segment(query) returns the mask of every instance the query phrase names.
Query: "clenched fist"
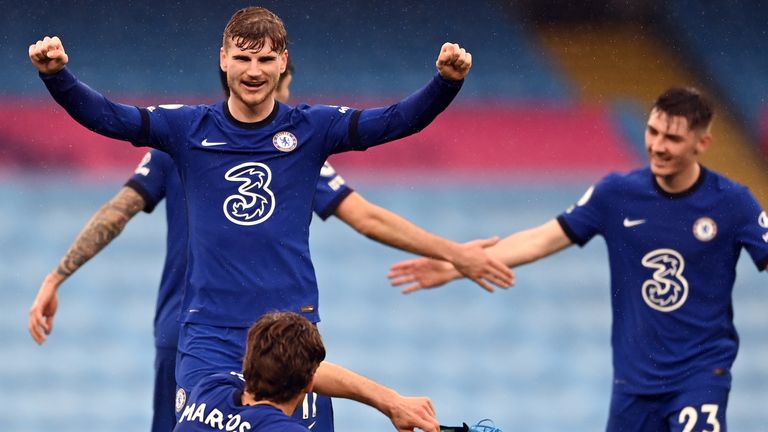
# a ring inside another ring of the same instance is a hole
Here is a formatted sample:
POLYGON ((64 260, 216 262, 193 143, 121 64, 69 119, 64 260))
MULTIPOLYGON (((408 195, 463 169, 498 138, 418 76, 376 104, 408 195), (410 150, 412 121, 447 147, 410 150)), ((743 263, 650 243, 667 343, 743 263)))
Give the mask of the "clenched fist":
POLYGON ((472 58, 471 54, 457 44, 453 43, 445 43, 442 47, 436 62, 436 66, 441 76, 447 79, 455 81, 459 81, 464 79, 468 73, 472 64, 472 58))
POLYGON ((29 55, 30 59, 39 72, 45 74, 52 74, 61 70, 68 62, 68 56, 65 51, 61 41, 57 36, 51 37, 46 36, 43 40, 38 40, 36 43, 29 46, 29 55))

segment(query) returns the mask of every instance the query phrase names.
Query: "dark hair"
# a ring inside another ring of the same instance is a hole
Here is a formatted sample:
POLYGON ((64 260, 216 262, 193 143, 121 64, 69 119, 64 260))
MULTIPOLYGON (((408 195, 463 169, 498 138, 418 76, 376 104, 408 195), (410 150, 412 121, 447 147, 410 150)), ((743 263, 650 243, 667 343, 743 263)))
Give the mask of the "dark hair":
MULTIPOLYGON (((229 98, 230 94, 230 90, 227 81, 227 77, 225 72, 219 67, 219 77, 221 86, 225 96, 225 98, 229 98)), ((278 88, 286 76, 293 75, 295 69, 289 55, 287 62, 285 71, 280 74, 277 86, 278 88)))
POLYGON ((298 395, 310 382, 319 364, 324 360, 326 353, 322 340, 315 326, 302 316, 291 312, 274 312, 262 316, 248 331, 246 351, 243 364, 243 374, 245 381, 245 390, 252 394, 256 400, 267 400, 277 403, 287 402, 298 395))
POLYGON ((227 48, 227 41, 231 39, 237 47, 243 50, 253 50, 258 51, 262 49, 267 38, 271 40, 271 49, 278 53, 285 51, 287 47, 287 34, 282 20, 276 15, 267 9, 259 7, 248 7, 239 10, 231 17, 225 28, 223 35, 223 47, 227 48))
POLYGON ((701 92, 694 88, 689 87, 687 88, 671 88, 665 91, 655 102, 652 108, 662 112, 670 116, 680 116, 687 119, 690 130, 706 129, 710 124, 714 114, 712 106, 710 102, 701 92))
POLYGON ((294 75, 295 70, 294 65, 292 61, 290 56, 288 56, 288 57, 285 70, 280 76, 278 82, 278 88, 286 76, 290 76, 294 75))

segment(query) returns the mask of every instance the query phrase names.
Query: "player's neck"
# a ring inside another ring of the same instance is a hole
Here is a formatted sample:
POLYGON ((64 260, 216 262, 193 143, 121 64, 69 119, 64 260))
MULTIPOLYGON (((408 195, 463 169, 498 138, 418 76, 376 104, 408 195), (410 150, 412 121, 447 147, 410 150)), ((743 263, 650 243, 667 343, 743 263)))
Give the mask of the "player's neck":
POLYGON ((667 176, 655 176, 658 186, 667 193, 672 193, 672 194, 684 192, 695 185, 701 174, 701 169, 700 164, 696 163, 687 169, 681 172, 667 176))
POLYGON ((303 398, 304 394, 299 395, 285 403, 279 403, 263 399, 257 400, 251 393, 244 391, 241 396, 241 401, 242 405, 270 405, 280 410, 288 416, 292 416, 294 411, 298 404, 303 398))
POLYGON ((233 118, 244 123, 253 123, 261 121, 267 118, 271 113, 275 104, 274 97, 269 97, 259 104, 251 106, 246 105, 240 100, 234 97, 230 96, 227 101, 227 106, 233 118))

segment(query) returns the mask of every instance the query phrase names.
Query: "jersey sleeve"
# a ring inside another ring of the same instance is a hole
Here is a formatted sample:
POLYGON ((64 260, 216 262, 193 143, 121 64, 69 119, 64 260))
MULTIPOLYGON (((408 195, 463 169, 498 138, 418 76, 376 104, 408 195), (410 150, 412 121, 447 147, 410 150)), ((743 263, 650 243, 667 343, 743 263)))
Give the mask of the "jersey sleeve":
POLYGON ((139 108, 114 102, 81 82, 66 68, 54 74, 39 74, 42 80, 56 102, 63 107, 72 118, 85 127, 99 134, 112 138, 131 142, 134 146, 149 146, 168 152, 175 151, 180 144, 184 142, 180 135, 189 130, 190 114, 195 108, 182 105, 160 105, 156 107, 139 108))
POLYGON ((164 104, 139 109, 141 120, 141 129, 137 140, 132 143, 137 146, 149 146, 170 154, 176 153, 186 145, 186 136, 201 106, 194 105, 190 106, 181 104, 164 104))
POLYGON ((166 194, 167 176, 173 174, 175 167, 171 158, 166 154, 157 150, 152 150, 144 155, 142 160, 136 169, 133 176, 126 182, 125 186, 133 189, 144 199, 145 203, 144 212, 151 213, 157 205, 165 198, 166 194))
POLYGON ((113 102, 75 78, 66 67, 54 74, 39 74, 49 92, 57 103, 63 107, 72 118, 85 127, 99 134, 115 139, 136 142, 140 135, 142 128, 142 122, 140 112, 136 107, 113 102))
POLYGON ((430 82, 422 88, 399 102, 386 107, 358 110, 342 106, 321 105, 310 108, 311 114, 325 119, 327 134, 324 141, 329 145, 328 153, 336 153, 354 150, 364 150, 370 147, 399 139, 418 132, 427 126, 443 111, 447 108, 462 87, 463 81, 450 81, 436 74, 430 82))
POLYGON ((316 214, 324 220, 331 216, 346 197, 354 191, 346 185, 344 180, 327 161, 321 169, 320 176, 316 188, 315 197, 313 207, 316 214))
MULTIPOLYGON (((396 104, 380 108, 367 109, 360 112, 359 117, 353 125, 355 142, 356 147, 351 149, 366 149, 373 146, 392 141, 411 135, 420 131, 430 124, 435 118, 447 108, 456 96, 463 85, 463 81, 450 81, 437 74, 428 84, 396 104)), ((340 151, 345 151, 350 149, 341 148, 340 151)))
POLYGON ((742 209, 740 229, 737 234, 737 238, 739 242, 747 251, 755 264, 760 271, 764 270, 768 264, 768 216, 748 189, 744 188, 739 197, 740 203, 735 208, 742 209))
POLYGON ((607 208, 605 203, 610 180, 607 178, 594 185, 589 187, 583 195, 574 205, 570 207, 556 218, 566 234, 573 243, 583 246, 591 240, 596 235, 604 232, 605 224, 605 217, 607 208))

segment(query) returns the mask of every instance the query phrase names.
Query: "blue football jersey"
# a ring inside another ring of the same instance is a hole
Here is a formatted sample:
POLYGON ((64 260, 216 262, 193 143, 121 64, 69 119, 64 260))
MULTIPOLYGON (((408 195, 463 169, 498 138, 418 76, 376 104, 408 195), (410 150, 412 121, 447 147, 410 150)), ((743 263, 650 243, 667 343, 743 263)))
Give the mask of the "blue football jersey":
POLYGON ((308 237, 314 191, 325 159, 337 147, 353 148, 348 132, 352 111, 337 107, 291 109, 284 105, 276 105, 272 117, 259 124, 241 124, 227 115, 226 105, 222 103, 212 106, 164 106, 146 109, 148 135, 147 142, 155 144, 171 155, 179 168, 188 198, 188 219, 190 227, 187 286, 183 303, 182 321, 219 326, 247 327, 260 316, 271 310, 287 310, 303 314, 314 323, 318 321, 318 293, 308 245, 308 237))
POLYGON ((747 188, 702 167, 700 178, 692 188, 679 194, 668 194, 658 186, 649 168, 623 174, 611 174, 588 190, 578 203, 558 217, 561 226, 574 243, 582 245, 598 234, 605 238, 609 255, 613 317, 612 334, 614 380, 616 387, 630 393, 647 394, 691 388, 702 382, 723 381, 730 386, 730 370, 738 349, 738 337, 732 321, 732 291, 740 251, 745 248, 760 271, 768 264, 768 218, 747 188))
POLYGON ((240 375, 234 372, 229 374, 218 374, 210 376, 201 380, 192 392, 182 411, 180 419, 173 431, 178 432, 197 432, 220 431, 224 430, 242 432, 246 431, 255 432, 300 432, 309 430, 296 420, 273 406, 264 404, 256 405, 242 405, 241 400, 245 383, 240 375))
POLYGON ((159 347, 175 348, 178 342, 179 328, 178 321, 187 262, 187 238, 186 207, 178 173, 175 165, 169 155, 157 150, 152 150, 146 154, 132 176, 126 184, 137 192, 145 201, 144 211, 150 214, 162 200, 166 198, 166 216, 167 228, 165 261, 158 293, 154 323, 155 344, 159 347))
MULTIPOLYGON (((145 201, 144 211, 150 214, 162 200, 166 198, 166 219, 167 223, 166 254, 157 300, 154 324, 155 344, 159 347, 177 348, 179 328, 179 318, 187 260, 187 238, 186 209, 183 191, 176 167, 169 155, 158 150, 151 150, 144 157, 126 184, 137 192, 145 201)), ((324 220, 333 214, 340 203, 353 191, 327 161, 321 170, 315 193, 314 212, 324 220)))
POLYGON ((330 154, 352 150, 360 150, 407 136, 424 128, 451 103, 464 82, 447 81, 438 74, 424 87, 394 105, 360 111, 344 107, 326 105, 289 107, 276 102, 270 114, 258 123, 242 123, 232 116, 225 102, 212 105, 163 105, 141 109, 112 102, 80 82, 65 68, 56 74, 40 75, 52 96, 78 122, 99 134, 166 151, 173 159, 179 172, 186 197, 189 232, 187 274, 182 309, 182 321, 224 327, 247 327, 266 311, 279 310, 297 312, 314 322, 319 320, 317 287, 308 247, 309 224, 314 193, 323 163, 330 154))

